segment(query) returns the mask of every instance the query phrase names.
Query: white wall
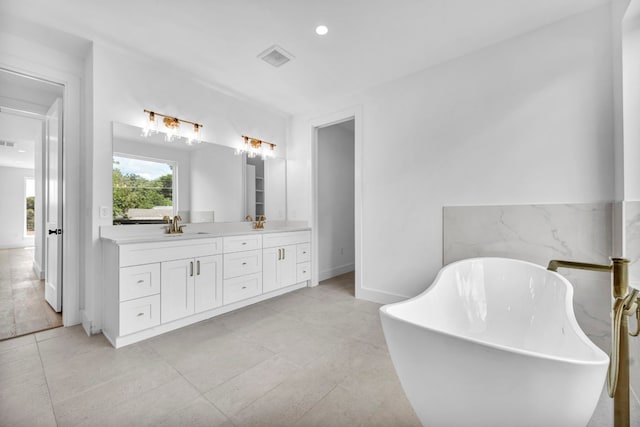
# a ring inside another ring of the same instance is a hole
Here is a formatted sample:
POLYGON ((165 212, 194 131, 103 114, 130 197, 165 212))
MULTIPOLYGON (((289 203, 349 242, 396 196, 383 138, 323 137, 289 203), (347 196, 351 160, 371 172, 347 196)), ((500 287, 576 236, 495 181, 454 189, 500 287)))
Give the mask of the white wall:
POLYGON ((2 200, 2 208, 0 212, 0 248, 18 248, 22 247, 33 246, 34 242, 34 236, 25 237, 25 216, 26 212, 25 207, 25 178, 34 178, 34 169, 14 168, 0 165, 0 200, 2 200))
POLYGON ((204 124, 202 140, 233 147, 240 143, 242 134, 274 142, 284 151, 286 147, 287 118, 278 113, 269 111, 250 102, 229 96, 193 80, 187 72, 98 43, 93 43, 91 73, 92 86, 91 103, 93 131, 90 137, 92 142, 90 158, 91 168, 86 172, 92 175, 90 209, 87 214, 91 222, 91 227, 85 263, 87 280, 86 309, 94 331, 100 329, 101 322, 102 274, 99 226, 110 224, 110 218, 100 218, 99 213, 101 206, 110 207, 112 202, 111 181, 111 123, 115 121, 143 127, 144 121, 143 108, 204 124))
POLYGON ((326 106, 307 116, 297 116, 292 119, 292 137, 288 148, 289 218, 294 219, 311 219, 311 139, 310 124, 316 117, 354 105, 362 105, 362 138, 362 284, 380 295, 389 294, 402 298, 416 294, 425 289, 442 265, 442 206, 461 205, 585 202, 613 199, 613 175, 610 13, 607 6, 560 22, 344 100, 341 104, 326 106))
POLYGON ((320 281, 353 270, 355 261, 354 194, 354 132, 346 128, 342 124, 338 124, 318 129, 318 238, 319 262, 318 268, 320 281))

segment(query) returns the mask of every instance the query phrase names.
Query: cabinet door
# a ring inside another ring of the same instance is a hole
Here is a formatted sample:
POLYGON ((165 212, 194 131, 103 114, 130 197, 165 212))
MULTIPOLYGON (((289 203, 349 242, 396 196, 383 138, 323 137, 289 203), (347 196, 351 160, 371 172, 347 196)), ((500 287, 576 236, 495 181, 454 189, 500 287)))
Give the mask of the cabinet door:
POLYGON ((194 289, 195 259, 186 259, 182 260, 170 261, 161 263, 161 321, 163 323, 185 317, 194 313, 194 289))
POLYGON ((196 258, 194 290, 194 301, 195 313, 205 311, 222 305, 222 257, 221 255, 196 258))
POLYGON ((263 294, 279 288, 277 281, 277 267, 279 260, 281 248, 269 248, 263 250, 263 294))
POLYGON ((263 292, 266 293, 281 288, 292 285, 296 283, 296 245, 290 245, 276 248, 270 248, 263 250, 263 292))
POLYGON ((296 245, 290 245, 282 247, 282 258, 278 264, 278 280, 280 287, 284 287, 292 285, 296 283, 297 268, 296 263, 296 254, 297 250, 296 245))

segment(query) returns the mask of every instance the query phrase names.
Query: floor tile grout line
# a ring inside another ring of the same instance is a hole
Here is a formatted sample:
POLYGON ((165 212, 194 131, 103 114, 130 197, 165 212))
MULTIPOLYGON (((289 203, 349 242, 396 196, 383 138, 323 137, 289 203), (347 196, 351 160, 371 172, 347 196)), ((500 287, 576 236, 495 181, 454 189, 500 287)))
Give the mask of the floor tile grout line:
POLYGON ((36 340, 35 333, 33 336, 37 349, 43 376, 47 387, 47 393, 49 398, 49 402, 57 427, 58 423, 59 425, 56 413, 51 394, 51 390, 50 387, 49 382, 45 368, 42 354, 40 350, 40 346, 38 341, 36 340))
POLYGON ((196 385, 191 381, 181 372, 169 361, 164 358, 154 347, 150 346, 152 351, 163 361, 168 365, 185 381, 197 392, 199 397, 200 397, 210 404, 226 417, 228 421, 232 423, 235 427, 235 424, 231 418, 223 411, 219 408, 212 402, 206 398, 205 394, 212 390, 205 392, 200 391, 196 385))
POLYGON ((295 420, 294 424, 295 424, 299 421, 322 402, 326 397, 336 389, 339 385, 340 384, 335 384, 331 389, 324 394, 321 398, 317 400, 317 402, 313 405, 299 417, 295 420))

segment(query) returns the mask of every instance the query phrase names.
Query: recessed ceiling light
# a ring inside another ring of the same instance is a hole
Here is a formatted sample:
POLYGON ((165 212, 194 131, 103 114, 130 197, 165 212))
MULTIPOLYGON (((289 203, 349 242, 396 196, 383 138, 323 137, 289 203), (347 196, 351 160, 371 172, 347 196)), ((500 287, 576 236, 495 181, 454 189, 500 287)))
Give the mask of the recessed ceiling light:
POLYGON ((315 31, 317 34, 322 36, 327 34, 328 32, 328 27, 324 25, 320 25, 316 27, 315 31))
POLYGON ((18 150, 18 153, 26 153, 26 151, 24 150, 18 150))

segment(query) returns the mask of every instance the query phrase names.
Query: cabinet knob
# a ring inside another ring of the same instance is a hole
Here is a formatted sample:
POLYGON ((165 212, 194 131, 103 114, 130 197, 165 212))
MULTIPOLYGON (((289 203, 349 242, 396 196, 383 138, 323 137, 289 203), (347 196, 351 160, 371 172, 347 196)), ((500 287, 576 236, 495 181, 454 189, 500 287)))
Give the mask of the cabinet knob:
POLYGON ((247 242, 243 242, 240 244, 245 245, 247 244, 247 242))
POLYGON ((246 286, 242 286, 241 290, 242 289, 246 289, 247 287, 246 286))
POLYGON ((244 262, 242 264, 243 266, 247 264, 248 263, 244 262))
POLYGON ((142 313, 139 313, 135 316, 138 317, 144 316, 144 313, 140 312, 142 313))
POLYGON ((306 273, 306 269, 305 271, 304 269, 302 273, 305 274, 306 273))
POLYGON ((144 280, 138 280, 137 283, 139 284, 144 283, 144 280))

